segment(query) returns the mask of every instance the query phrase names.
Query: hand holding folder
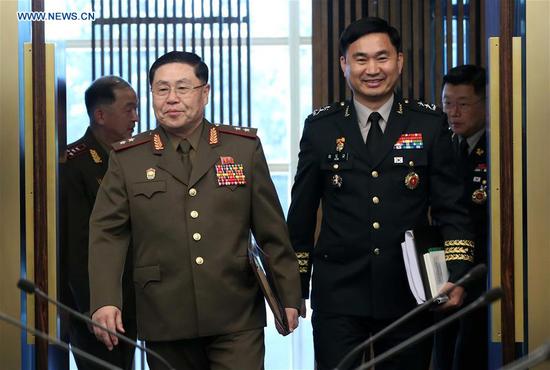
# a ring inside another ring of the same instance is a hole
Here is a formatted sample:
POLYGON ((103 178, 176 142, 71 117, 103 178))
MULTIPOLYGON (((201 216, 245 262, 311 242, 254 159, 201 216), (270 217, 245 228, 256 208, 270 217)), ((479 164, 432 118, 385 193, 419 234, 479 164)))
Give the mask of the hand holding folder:
POLYGON ((277 330, 280 334, 285 336, 290 334, 289 325, 285 309, 282 303, 279 295, 277 291, 277 286, 270 268, 269 265, 269 258, 257 244, 253 239, 249 244, 248 251, 249 260, 265 298, 273 314, 277 330))

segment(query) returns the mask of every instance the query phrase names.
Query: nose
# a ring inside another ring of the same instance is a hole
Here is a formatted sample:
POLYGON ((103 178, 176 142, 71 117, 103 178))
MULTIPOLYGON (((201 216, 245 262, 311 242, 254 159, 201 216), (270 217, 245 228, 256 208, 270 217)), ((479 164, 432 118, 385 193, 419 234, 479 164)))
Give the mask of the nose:
POLYGON ((378 74, 379 70, 379 67, 377 61, 373 59, 371 59, 367 61, 366 66, 366 73, 370 75, 374 75, 378 74))
POLYGON ((179 97, 176 92, 176 88, 172 87, 171 87, 168 94, 167 98, 166 98, 169 103, 177 102, 179 101, 179 97))
POLYGON ((134 123, 134 124, 139 121, 139 116, 137 112, 137 110, 133 110, 132 113, 131 119, 134 123))

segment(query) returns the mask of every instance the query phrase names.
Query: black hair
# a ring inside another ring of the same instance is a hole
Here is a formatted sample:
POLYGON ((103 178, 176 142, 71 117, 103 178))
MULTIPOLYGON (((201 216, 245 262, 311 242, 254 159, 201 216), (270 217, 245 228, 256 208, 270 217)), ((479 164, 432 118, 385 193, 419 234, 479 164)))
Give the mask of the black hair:
POLYGON ((342 33, 339 40, 340 46, 340 54, 345 57, 349 45, 351 44, 363 36, 373 33, 383 33, 387 34, 392 44, 395 48, 397 52, 401 52, 401 38, 398 30, 392 26, 385 20, 377 17, 366 17, 355 21, 349 25, 342 33))
POLYGON ((133 90, 131 85, 123 79, 117 76, 104 76, 95 80, 85 91, 85 103, 87 112, 91 122, 94 122, 94 112, 98 106, 106 104, 112 104, 115 100, 115 89, 129 88, 133 90))
POLYGON ((484 68, 479 66, 469 64, 455 67, 449 70, 447 74, 443 77, 442 88, 447 84, 456 85, 472 85, 474 89, 475 94, 482 97, 486 98, 486 72, 484 68))
POLYGON ((149 81, 150 85, 152 85, 154 78, 155 73, 157 69, 163 65, 171 63, 177 63, 186 64, 192 66, 194 69, 195 76, 204 84, 208 83, 209 74, 209 70, 207 66, 198 55, 190 52, 180 51, 172 51, 163 55, 156 60, 152 65, 149 71, 149 81))

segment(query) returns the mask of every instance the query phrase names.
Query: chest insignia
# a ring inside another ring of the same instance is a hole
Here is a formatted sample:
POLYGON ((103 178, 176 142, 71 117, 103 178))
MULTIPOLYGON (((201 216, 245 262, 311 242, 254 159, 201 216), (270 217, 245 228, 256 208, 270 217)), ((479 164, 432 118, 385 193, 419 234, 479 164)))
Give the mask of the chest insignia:
POLYGON ((423 142, 422 133, 405 133, 400 136, 395 144, 393 148, 398 150, 405 149, 423 149, 423 142))
POLYGON ((414 162, 412 161, 410 162, 409 163, 409 171, 407 175, 405 176, 404 183, 407 188, 411 190, 412 190, 416 189, 420 181, 419 175, 414 171, 414 162))
POLYGON ((334 174, 331 179, 331 184, 336 188, 341 188, 343 183, 343 180, 341 176, 337 174, 334 174))
POLYGON ((246 185, 246 178, 244 174, 244 167, 242 164, 234 163, 234 159, 229 156, 221 156, 220 159, 221 164, 216 165, 215 168, 218 185, 219 186, 246 185))
POLYGON ((484 154, 484 150, 481 148, 477 148, 475 153, 476 153, 477 156, 482 156, 484 154))
POLYGON ((98 154, 96 150, 92 149, 89 150, 89 151, 93 161, 97 164, 103 163, 102 159, 99 154, 98 154))
POLYGON ((472 197, 471 198, 474 203, 478 204, 482 204, 486 202, 487 198, 487 193, 484 187, 482 186, 481 188, 477 189, 472 193, 472 197))
POLYGON ((146 170, 146 177, 148 180, 152 180, 155 179, 156 173, 156 169, 154 168, 150 168, 146 170))
POLYGON ((345 142, 345 137, 341 137, 336 139, 336 150, 337 152, 341 152, 344 148, 345 142))

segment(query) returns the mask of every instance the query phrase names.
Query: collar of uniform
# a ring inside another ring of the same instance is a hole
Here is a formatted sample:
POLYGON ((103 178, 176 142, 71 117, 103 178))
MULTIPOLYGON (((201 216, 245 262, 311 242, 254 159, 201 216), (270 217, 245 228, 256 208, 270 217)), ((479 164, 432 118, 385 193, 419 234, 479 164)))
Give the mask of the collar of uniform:
POLYGON ((98 136, 94 133, 93 129, 89 126, 86 132, 85 136, 89 136, 91 140, 96 142, 97 143, 97 147, 92 149, 100 149, 101 153, 100 154, 104 156, 108 156, 112 148, 111 145, 112 143, 107 144, 100 140, 98 136))
POLYGON ((468 145, 468 153, 470 154, 476 146, 478 142, 483 135, 485 131, 485 128, 482 128, 482 129, 478 131, 472 135, 467 138, 466 138, 468 145))
MULTIPOLYGON (((369 126, 370 128, 370 123, 367 122, 370 115, 374 111, 365 106, 359 102, 354 97, 353 100, 354 106, 357 113, 358 120, 359 126, 363 128, 369 126)), ((394 94, 376 111, 381 115, 382 119, 378 122, 383 132, 385 131, 391 110, 394 100, 394 94)))
MULTIPOLYGON (((204 126, 205 126, 204 121, 191 133, 191 135, 186 138, 190 143, 193 150, 197 150, 204 126)), ((173 148, 176 150, 180 143, 182 138, 171 133, 167 130, 160 126, 169 140, 173 148)))

